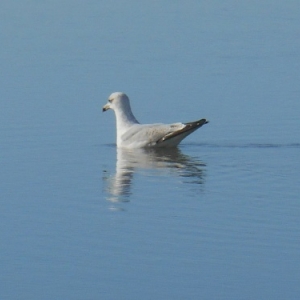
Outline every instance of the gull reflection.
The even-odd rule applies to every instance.
[[[171,148],[129,149],[117,148],[116,171],[113,176],[103,176],[105,189],[108,195],[108,199],[112,202],[127,202],[130,198],[134,173],[143,173],[147,170],[147,175],[150,171],[154,171],[156,176],[176,176],[182,179],[183,181],[195,184],[202,184],[204,179],[205,164],[197,159],[182,153],[178,148]]]

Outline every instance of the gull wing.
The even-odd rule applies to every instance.
[[[179,144],[183,139],[196,130],[205,124],[209,123],[206,119],[202,119],[200,120],[192,122],[184,123],[183,122],[184,127],[175,131],[171,132],[167,134],[163,137],[156,141],[157,146],[175,146]]]
[[[121,146],[130,148],[149,147],[172,147],[176,146],[187,136],[200,127],[209,122],[205,119],[201,119],[201,120],[193,122],[185,123],[163,124],[135,124],[130,127],[131,128],[121,135]]]

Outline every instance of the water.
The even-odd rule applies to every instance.
[[[298,299],[300,291],[299,198],[300,141],[299,34],[299,4],[294,1],[234,2],[153,2],[149,3],[127,2],[101,3],[97,1],[1,1],[1,41],[0,162],[1,240],[0,299]],[[115,121],[112,112],[100,113],[110,92],[123,91],[130,96],[135,116],[143,123],[160,122],[190,121],[205,117],[211,121],[187,138],[178,149],[163,151],[144,150],[132,151],[115,149]]]

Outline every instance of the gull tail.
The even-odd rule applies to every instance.
[[[163,146],[158,144],[169,144],[169,146],[175,146],[179,144],[183,139],[196,130],[205,124],[209,123],[209,121],[205,119],[203,119],[196,121],[192,122],[184,123],[185,126],[181,129],[170,133],[161,138],[156,142],[157,146]]]

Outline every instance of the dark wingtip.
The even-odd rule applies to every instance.
[[[205,119],[201,119],[199,122],[199,126],[201,124],[202,125],[210,123],[209,122],[209,120]]]
[[[186,123],[184,124],[194,127],[194,126],[198,126],[200,127],[205,124],[209,123],[209,120],[205,119],[200,119],[200,120],[192,122]]]

